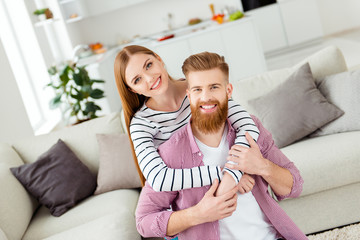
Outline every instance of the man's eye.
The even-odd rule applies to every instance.
[[[149,62],[146,66],[146,70],[150,68],[152,66],[152,62]]]
[[[215,89],[219,87],[217,86],[212,86],[211,89]]]

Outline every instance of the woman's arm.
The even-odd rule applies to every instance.
[[[246,147],[250,147],[250,146],[245,136],[245,132],[248,132],[252,136],[255,141],[257,141],[259,134],[259,130],[251,117],[247,111],[233,100],[229,98],[228,103],[228,117],[229,121],[236,132],[236,137],[234,145],[237,145]],[[236,183],[240,183],[239,182],[242,175],[242,171],[226,168],[225,166],[224,170],[232,176]],[[232,161],[227,163],[233,163]]]
[[[220,179],[222,178],[221,168],[217,166],[201,166],[188,169],[177,169],[169,168],[164,162],[160,156],[154,144],[154,136],[156,136],[158,129],[150,122],[140,117],[134,117],[131,122],[130,127],[130,132],[139,166],[144,176],[152,188],[156,191],[176,191],[189,188],[206,186],[211,184],[213,180],[217,178]]]

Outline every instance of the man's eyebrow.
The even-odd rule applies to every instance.
[[[194,86],[189,89],[193,90],[192,89],[200,88],[200,86]]]

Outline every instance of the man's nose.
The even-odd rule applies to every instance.
[[[201,93],[201,101],[206,102],[212,99],[212,97],[211,92],[207,89],[203,89]]]

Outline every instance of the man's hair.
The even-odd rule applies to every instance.
[[[225,61],[224,57],[219,55],[215,53],[207,52],[203,52],[201,53],[195,54],[188,57],[184,62],[182,68],[184,74],[186,78],[190,72],[202,71],[209,70],[217,68],[221,70],[225,75],[228,82],[229,73],[229,69],[228,65]]]

